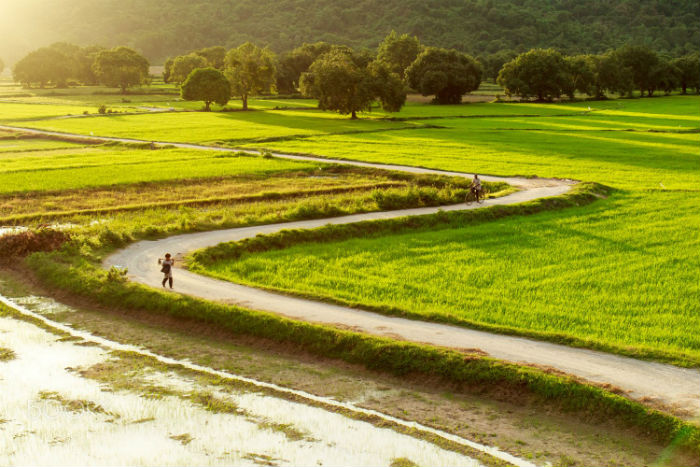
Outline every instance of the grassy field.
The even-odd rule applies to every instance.
[[[111,136],[171,142],[219,142],[239,143],[260,140],[338,133],[376,131],[415,127],[415,123],[410,123],[374,120],[363,120],[356,122],[336,114],[322,112],[315,110],[306,111],[300,110],[271,110],[263,112],[197,113],[192,112],[131,115],[115,115],[90,118],[56,119],[19,122],[24,126],[55,131],[103,136]]]
[[[187,141],[492,174],[570,178],[603,183],[617,190],[611,196],[590,206],[487,223],[474,228],[404,233],[391,237],[302,246],[245,257],[241,261],[216,265],[212,273],[235,280],[379,309],[390,307],[416,315],[536,335],[568,337],[608,348],[660,351],[697,360],[700,342],[690,330],[697,326],[699,267],[696,254],[700,221],[696,208],[700,187],[700,98],[684,96],[550,104],[528,103],[474,103],[441,107],[412,101],[395,115],[373,110],[358,121],[313,109],[313,100],[256,99],[251,102],[255,112],[183,112],[54,119],[105,102],[123,110],[144,106],[196,109],[199,103],[178,102],[176,94],[165,88],[122,96],[100,89],[25,91],[4,88],[0,90],[0,120],[22,126],[77,133],[165,141]],[[111,208],[137,203],[140,196],[153,205],[147,213],[119,212],[110,216],[110,227],[122,232],[147,232],[163,211],[161,186],[181,185],[173,200],[194,203],[180,211],[168,208],[163,233],[379,209],[369,192],[334,194],[332,201],[260,200],[238,207],[197,208],[195,200],[279,190],[286,184],[299,192],[315,185],[307,179],[291,181],[284,173],[314,168],[276,160],[173,149],[152,151],[118,146],[73,146],[69,143],[0,139],[0,190],[4,195],[3,215]],[[370,180],[354,174],[347,179],[321,182],[318,187],[350,187],[354,176],[360,185]],[[270,178],[270,186],[254,188],[255,182],[233,179],[244,174]],[[22,209],[21,191],[36,192]],[[392,188],[404,202],[410,187]],[[89,213],[73,218],[87,225]],[[92,234],[100,236],[99,227],[90,227]]]
[[[44,152],[57,149],[79,148],[81,144],[62,141],[57,141],[42,139],[19,139],[12,135],[8,135],[4,138],[0,133],[0,160],[9,159],[13,158],[12,154],[7,154],[3,155],[3,153],[26,153],[37,151]]]
[[[366,168],[340,167],[323,163],[295,161],[229,152],[166,148],[151,150],[148,145],[120,144],[77,144],[4,133],[0,139],[0,225],[26,225],[58,224],[68,226],[86,242],[86,248],[80,252],[95,258],[91,249],[112,248],[130,240],[174,233],[333,216],[394,208],[424,206],[462,202],[466,195],[468,181],[461,178],[443,177],[420,177]],[[502,191],[504,186],[491,184],[492,192]]]
[[[700,338],[693,330],[700,327],[698,273],[700,261],[688,258],[688,252],[700,249],[697,235],[691,235],[700,225],[696,197],[681,200],[673,194],[661,193],[649,200],[642,195],[616,194],[605,202],[563,212],[540,214],[527,219],[511,218],[467,228],[426,231],[410,231],[397,235],[291,247],[283,250],[247,255],[240,259],[217,262],[208,270],[216,277],[378,309],[403,310],[415,316],[474,325],[569,337],[615,347],[637,349],[642,353],[658,350],[677,355],[681,361],[686,354],[697,361],[700,356]],[[683,220],[689,223],[688,228],[672,228],[678,221],[678,212],[684,213]]]
[[[679,363],[700,359],[700,341],[693,329],[700,327],[700,263],[698,259],[700,218],[697,208],[700,191],[700,134],[687,130],[700,128],[697,97],[675,97],[601,103],[601,110],[574,117],[436,120],[447,129],[422,129],[382,134],[341,135],[267,144],[270,148],[328,156],[497,174],[523,174],[597,181],[618,189],[611,197],[586,207],[484,224],[474,228],[427,232],[407,232],[396,236],[300,246],[248,256],[212,266],[211,273],[228,279],[356,305],[401,310],[414,315],[561,338],[570,337],[590,345],[644,352],[658,350],[677,356]],[[564,125],[566,130],[552,131],[552,125]]]
[[[26,149],[35,147],[37,140],[17,140],[14,152],[0,152],[0,193],[14,193],[63,190],[169,180],[176,184],[178,180],[211,177],[224,177],[243,173],[262,176],[287,171],[314,168],[317,164],[249,156],[242,153],[224,153],[212,151],[173,149],[143,150],[120,146],[80,146],[68,149],[54,149],[48,152]]]

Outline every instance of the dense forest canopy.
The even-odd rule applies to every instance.
[[[0,10],[0,23],[6,39],[0,43],[0,57],[11,64],[32,49],[57,41],[70,41],[81,45],[100,44],[106,47],[128,45],[141,52],[154,63],[162,63],[166,58],[200,47],[223,45],[230,49],[248,40],[261,46],[267,45],[275,52],[287,51],[306,42],[323,41],[373,49],[392,30],[418,36],[423,44],[456,49],[478,57],[504,50],[522,52],[534,47],[554,47],[565,53],[599,53],[629,42],[646,45],[661,53],[677,56],[700,49],[700,3],[696,0],[3,0]]]

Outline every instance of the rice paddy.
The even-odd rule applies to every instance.
[[[315,110],[277,110],[223,113],[219,112],[202,113],[188,112],[164,113],[151,113],[132,115],[108,115],[91,118],[37,119],[29,121],[28,117],[23,120],[14,119],[3,112],[4,105],[11,106],[15,104],[0,104],[0,120],[5,119],[20,126],[55,131],[88,135],[133,138],[169,142],[212,142],[235,143],[336,133],[376,131],[415,127],[419,124],[368,119],[357,122],[350,121],[347,117]],[[22,115],[29,115],[34,105],[20,105]],[[63,112],[62,108],[56,106],[56,112]]]
[[[699,326],[700,281],[698,196],[700,192],[700,98],[689,96],[552,104],[522,103],[476,103],[453,106],[437,106],[411,102],[396,115],[374,110],[357,121],[316,110],[313,100],[253,99],[251,112],[193,112],[201,103],[181,102],[172,91],[121,96],[82,89],[51,92],[0,90],[0,123],[62,132],[279,151],[488,174],[568,178],[602,183],[614,189],[610,196],[587,206],[484,222],[466,228],[418,229],[341,241],[292,246],[213,264],[208,273],[224,279],[366,308],[588,346],[642,357],[663,353],[680,365],[696,366],[700,356]],[[179,233],[382,210],[381,197],[395,197],[405,207],[431,196],[434,203],[455,202],[461,186],[434,187],[372,171],[329,169],[317,162],[296,162],[260,156],[166,147],[153,150],[135,145],[74,143],[37,138],[18,138],[4,131],[0,135],[0,224],[28,226],[54,221],[73,233],[77,242],[53,258],[78,267],[95,267],[114,248],[135,240]],[[43,463],[56,458],[68,463],[105,462],[104,451],[93,450],[84,429],[90,429],[118,451],[133,453],[124,463],[147,463],[152,459],[204,464],[203,452],[215,452],[222,463],[302,462],[315,461],[397,465],[408,460],[419,464],[452,463],[452,455],[428,444],[407,448],[403,439],[371,429],[350,447],[339,441],[362,429],[313,411],[253,394],[215,394],[246,413],[211,414],[190,396],[201,389],[171,375],[153,376],[146,384],[160,387],[170,380],[172,393],[160,400],[99,391],[99,385],[63,368],[106,363],[102,350],[34,336],[41,346],[95,353],[90,361],[63,361],[51,371],[56,384],[32,386],[33,404],[42,409],[35,420],[24,419],[14,410],[26,401],[8,400],[19,441],[13,463]],[[6,328],[0,349],[8,358],[1,365],[26,365],[25,352]],[[251,448],[232,450],[228,441],[242,432]],[[155,438],[157,448],[147,452],[135,440]],[[123,113],[95,115],[101,104]],[[126,442],[138,449],[119,449]],[[348,425],[337,432],[326,427]],[[38,442],[51,448],[34,450]]]
[[[240,154],[223,154],[219,152],[175,149],[142,150],[116,146],[111,147],[88,146],[68,149],[58,149],[47,152],[33,150],[25,152],[19,147],[12,153],[7,152],[0,155],[0,193],[17,193],[72,189],[171,180],[175,183],[179,180],[210,177],[224,177],[239,174],[246,174],[262,176],[285,171],[309,169],[318,166],[313,163],[294,162]]]
[[[568,178],[602,183],[618,190],[611,198],[577,210],[508,220],[452,232],[421,232],[410,242],[411,231],[398,237],[356,240],[338,244],[316,245],[254,255],[234,263],[217,265],[212,273],[232,280],[376,308],[390,307],[426,317],[449,317],[463,322],[528,333],[566,336],[615,348],[656,349],[679,355],[697,355],[700,345],[689,329],[697,325],[698,258],[687,253],[698,247],[696,231],[700,223],[695,207],[700,180],[699,98],[689,96],[556,104],[506,103],[441,106],[410,103],[390,121],[379,111],[358,122],[310,108],[309,101],[260,100],[262,111],[112,115],[90,118],[50,119],[91,98],[81,94],[68,106],[60,102],[69,96],[44,95],[26,98],[52,100],[44,104],[0,103],[1,119],[32,127],[59,131],[150,140],[216,143],[351,159],[481,173]],[[316,164],[172,148],[153,151],[117,146],[77,146],[61,142],[7,139],[0,141],[0,190],[7,194],[5,213],[19,214],[10,194],[64,191],[152,183],[152,194],[165,186],[218,183],[213,181],[242,174],[273,178],[292,170],[314,170]],[[73,203],[74,193],[53,200],[37,197],[35,212],[100,208],[98,203]],[[232,187],[211,191],[175,190],[174,201],[220,196]],[[105,201],[104,207],[133,203],[143,188],[119,202]],[[140,223],[134,216],[119,214],[117,224]],[[152,95],[133,96],[137,101],[154,100]],[[182,213],[173,212],[172,224]]]
[[[266,144],[274,150],[312,153],[326,156],[484,173],[568,178],[597,181],[619,190],[612,196],[589,207],[489,223],[474,228],[435,232],[407,232],[395,236],[302,246],[248,256],[211,267],[211,274],[231,280],[359,306],[406,311],[412,315],[533,334],[568,337],[607,348],[663,351],[696,362],[700,356],[700,342],[692,330],[698,327],[700,264],[697,258],[700,217],[696,208],[700,191],[700,115],[697,111],[698,97],[657,98],[651,106],[648,101],[620,101],[604,104],[599,113],[565,117],[448,119],[431,121],[446,129],[420,129],[382,134],[337,135]]]
[[[52,465],[125,463],[135,465],[169,464],[228,465],[257,465],[270,462],[297,465],[304,464],[391,465],[395,458],[411,459],[423,465],[482,465],[478,461],[418,439],[321,409],[249,391],[224,392],[173,373],[147,368],[129,369],[130,391],[82,376],[119,361],[119,357],[99,348],[56,336],[29,323],[3,317],[0,321],[1,341],[15,357],[0,360],[3,416],[0,449],[7,463]]]

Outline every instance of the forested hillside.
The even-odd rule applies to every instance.
[[[7,0],[2,22],[6,26],[5,39],[0,45],[0,57],[11,63],[32,49],[56,41],[112,46],[122,44],[135,47],[155,63],[165,58],[194,48],[217,44],[233,47],[247,40],[270,47],[277,52],[289,50],[305,42],[326,41],[373,49],[390,30],[418,36],[424,44],[453,48],[478,56],[506,50],[521,52],[533,47],[555,47],[566,53],[601,52],[628,42],[647,45],[660,52],[680,55],[700,48],[700,3],[696,0]],[[30,37],[27,30],[38,31]]]

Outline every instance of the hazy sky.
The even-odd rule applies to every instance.
[[[46,45],[51,40],[44,26],[46,17],[43,13],[47,4],[56,3],[56,0],[0,0],[0,58],[8,65],[19,59],[32,49],[36,48],[36,44]]]

